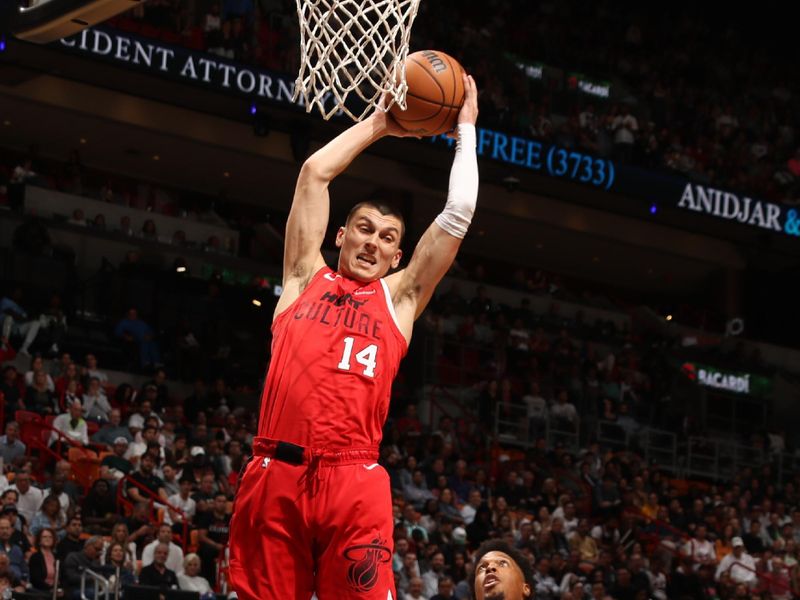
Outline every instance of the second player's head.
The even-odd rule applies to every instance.
[[[368,282],[384,277],[390,270],[398,267],[402,256],[400,246],[405,230],[405,225],[401,214],[391,206],[378,201],[367,201],[355,205],[348,215],[345,225],[339,228],[336,238],[336,245],[340,250],[338,271],[346,276],[359,281]]]
[[[472,583],[475,600],[525,600],[532,597],[534,585],[532,569],[530,563],[522,553],[505,542],[500,540],[490,540],[483,543],[477,551],[475,558],[475,568]]]

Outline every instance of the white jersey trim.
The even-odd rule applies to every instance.
[[[386,303],[391,316],[398,330],[402,332],[395,310],[388,286],[382,277],[380,280],[384,293]]]

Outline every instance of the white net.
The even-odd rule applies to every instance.
[[[326,120],[341,110],[357,122],[378,106],[382,94],[387,93],[389,97],[384,109],[397,102],[404,110],[407,87],[405,76],[405,62],[408,51],[411,29],[418,10],[420,0],[296,0],[301,32],[301,44],[300,69],[295,88],[295,100],[302,95],[308,113],[315,105]],[[344,104],[350,94],[356,94],[361,101]]]

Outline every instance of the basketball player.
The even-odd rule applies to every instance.
[[[481,545],[475,555],[475,566],[472,584],[475,600],[522,600],[534,597],[534,585],[532,568],[529,561],[520,551],[513,548],[503,540],[488,540]]]
[[[400,265],[403,216],[379,201],[356,204],[334,241],[340,250],[336,271],[327,266],[320,251],[329,217],[329,185],[366,147],[385,136],[408,136],[388,114],[380,110],[348,129],[311,156],[301,168],[287,225],[284,259],[283,291],[274,313],[272,356],[262,397],[258,436],[254,441],[254,459],[245,467],[231,523],[230,581],[240,600],[308,600],[314,591],[320,600],[396,599],[392,572],[393,526],[389,476],[376,462],[393,379],[410,342],[414,320],[424,311],[436,286],[451,266],[474,213],[478,189],[475,124],[478,112],[475,80],[465,75],[465,102],[458,116],[457,141],[446,206],[422,236],[406,268],[389,274]]]

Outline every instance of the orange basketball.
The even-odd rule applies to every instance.
[[[455,128],[458,114],[464,101],[465,92],[462,76],[464,69],[455,59],[441,51],[433,50],[422,50],[409,55],[406,61],[406,77],[408,88],[406,97],[407,107],[404,112],[397,104],[391,107],[390,112],[397,122],[406,130],[424,136],[432,136],[447,132]]]

